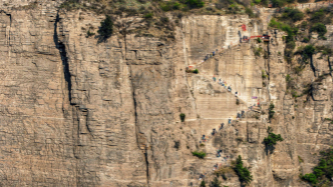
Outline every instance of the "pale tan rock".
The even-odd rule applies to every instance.
[[[22,9],[32,1],[1,1],[0,24],[0,111],[1,115],[0,138],[0,182],[2,186],[146,186],[154,187],[173,186],[198,186],[200,173],[205,173],[207,183],[214,178],[213,171],[215,163],[226,167],[231,166],[231,161],[241,154],[245,166],[249,167],[254,179],[250,186],[308,186],[299,179],[299,173],[309,173],[318,161],[320,151],[326,149],[331,145],[332,123],[323,119],[331,117],[332,81],[329,75],[321,81],[317,80],[320,75],[329,73],[328,59],[318,59],[319,55],[313,56],[316,73],[307,65],[300,76],[296,76],[283,58],[284,44],[282,39],[283,33],[271,30],[267,26],[272,13],[270,9],[259,9],[264,12],[260,20],[252,20],[243,15],[221,16],[196,15],[181,18],[180,26],[175,28],[175,42],[166,42],[157,38],[135,37],[134,33],[124,36],[116,33],[104,43],[99,43],[96,37],[86,37],[86,29],[93,25],[95,34],[104,16],[87,11],[78,10],[69,12],[56,9],[62,1],[40,1],[36,9]],[[286,93],[286,74],[292,75],[297,92],[301,93],[304,85],[310,84],[313,88],[312,95],[295,98]],[[268,153],[262,143],[267,134],[267,126],[274,128],[274,133],[281,134],[285,141],[278,143],[272,154]],[[268,44],[252,42],[239,44],[238,30],[244,36],[260,35],[267,31],[274,39]],[[225,186],[241,186],[233,170],[226,173],[227,180],[220,179]],[[257,57],[253,52],[254,46],[270,52],[269,58]],[[140,24],[141,18],[119,18],[118,22],[134,21],[129,29],[134,29]],[[275,104],[275,118],[269,121],[267,113],[270,102]],[[204,150],[208,155],[202,160],[192,156],[191,151]],[[258,111],[248,111],[248,107],[259,101],[265,114]],[[186,68],[192,64],[199,70],[199,74],[185,73]],[[233,88],[231,93],[219,84],[220,78]],[[219,129],[221,122],[225,127],[214,136],[210,135],[213,129]],[[216,55],[203,62],[205,55],[217,50]],[[235,119],[242,110],[246,112],[246,118]],[[180,122],[179,113],[186,114],[185,122]],[[204,134],[210,141],[198,143]],[[216,149],[222,149],[222,157],[216,157]],[[262,69],[270,78],[262,79]],[[242,23],[247,25],[247,32],[241,30]],[[234,119],[229,125],[228,118]],[[237,90],[239,102],[235,95]]]

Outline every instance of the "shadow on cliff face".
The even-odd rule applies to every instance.
[[[265,151],[266,155],[271,154],[274,152],[275,148],[275,146],[265,146]]]
[[[67,84],[68,94],[68,98],[70,103],[73,104],[71,100],[71,86],[72,88],[71,79],[71,75],[69,69],[68,61],[66,51],[65,45],[61,42],[59,42],[59,40],[57,30],[57,25],[60,19],[59,17],[59,13],[57,13],[56,19],[54,25],[54,32],[53,39],[56,47],[59,51],[61,58],[63,67],[64,77],[65,80]]]

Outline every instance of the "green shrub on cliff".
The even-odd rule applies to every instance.
[[[283,0],[272,0],[271,3],[272,1],[272,6],[275,7],[281,7],[285,5],[287,3]]]
[[[190,8],[200,8],[204,6],[204,2],[201,0],[186,0],[185,4],[186,3]]]
[[[163,2],[160,3],[160,8],[164,11],[181,10],[185,11],[191,9],[200,8],[204,7],[205,4],[204,1],[200,0],[182,0],[178,1],[174,0],[173,1],[169,1]]]
[[[182,113],[179,115],[182,123],[183,121],[184,123],[186,115],[183,113]]]
[[[316,175],[312,173],[308,174],[303,175],[305,176],[301,176],[302,179],[308,182],[314,186],[315,186],[318,182]]]
[[[274,109],[275,107],[273,103],[272,102],[269,106],[269,112],[268,110],[269,117],[268,115],[269,119],[272,119],[275,113]]]
[[[98,33],[100,34],[100,38],[103,42],[104,41],[108,38],[111,37],[111,36],[113,32],[113,23],[110,16],[106,15],[106,17],[101,23],[101,25],[98,31]]]
[[[257,47],[259,48],[255,47],[254,46],[253,51],[254,55],[257,56],[261,56],[262,51],[263,51],[262,47]],[[260,39],[260,41],[261,41],[261,40]]]
[[[333,55],[333,51],[330,47],[322,46],[316,46],[315,48],[317,52],[321,52],[322,54],[322,56],[327,55],[328,56],[332,56]]]
[[[325,14],[324,9],[319,9],[319,10],[314,12],[311,16],[310,20],[309,21],[313,23],[318,23],[322,22],[325,17]]]
[[[315,53],[315,49],[313,45],[309,45],[305,46],[303,54],[305,56],[308,58],[311,58],[314,53]]]
[[[193,154],[192,155],[197,157],[201,159],[203,159],[206,155],[206,153],[202,151],[198,152],[200,151],[195,151],[191,153]]]
[[[253,179],[253,177],[247,167],[246,169],[243,165],[242,159],[240,155],[239,155],[234,164],[233,168],[237,175],[238,175],[239,179],[239,180],[243,186],[249,185]]]
[[[67,10],[69,10],[82,7],[80,3],[79,4],[79,0],[67,0],[65,1],[61,4],[59,8],[63,8]]]
[[[147,19],[149,19],[153,18],[153,13],[150,12],[150,13],[145,14],[143,17]]]
[[[283,139],[280,134],[277,135],[273,133],[269,133],[268,137],[264,138],[264,144],[267,146],[273,146],[277,144],[277,141],[283,141]]]
[[[310,31],[313,32],[317,32],[319,37],[323,38],[327,31],[326,26],[323,24],[321,23],[317,23],[312,26]]]
[[[307,43],[311,40],[307,37],[304,37],[302,42]]]
[[[245,7],[245,13],[251,18],[252,18],[256,17],[256,14],[254,14],[251,8]]]
[[[265,146],[266,153],[267,155],[270,151],[270,153],[274,153],[273,152],[278,141],[282,141],[284,140],[281,136],[280,134],[274,134],[272,131],[274,130],[270,127],[268,127],[267,131],[268,135],[265,139],[264,137],[263,143]]]
[[[297,54],[302,56],[302,62],[306,64],[308,63],[308,60],[311,60],[313,55],[314,53],[315,55],[316,49],[313,45],[307,45],[304,47],[299,47],[297,51],[295,52],[296,56]]]
[[[325,151],[322,151],[321,154],[321,158],[317,166],[314,168],[312,173],[306,174],[302,176],[301,174],[300,178],[310,183],[311,185],[316,186],[317,183],[320,183],[327,180],[332,181],[333,173],[333,149],[329,149]]]
[[[295,22],[302,20],[304,17],[304,13],[297,9],[290,8],[286,8],[282,14],[280,18],[282,20],[290,21]]]
[[[216,176],[213,180],[214,181],[211,181],[210,187],[221,187],[221,183]]]

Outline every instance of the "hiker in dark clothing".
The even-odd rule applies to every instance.
[[[241,117],[244,118],[245,112],[243,111],[241,111]]]
[[[221,131],[224,125],[224,123],[221,123],[219,131],[220,129]]]
[[[202,135],[202,141],[205,142],[206,141],[205,136],[206,135]]]
[[[205,176],[206,175],[200,174],[199,176],[199,180],[203,179]]]
[[[215,135],[216,131],[214,128],[211,134],[212,134],[213,137]]]
[[[221,157],[222,150],[219,149],[217,152],[217,156],[216,154],[217,157]]]

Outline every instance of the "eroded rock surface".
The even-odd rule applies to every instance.
[[[0,1],[0,64],[1,70],[0,99],[0,151],[0,181],[3,186],[146,186],[154,187],[171,186],[198,186],[200,174],[205,174],[208,181],[212,179],[214,164],[227,168],[237,156],[241,155],[246,166],[250,167],[254,179],[250,186],[308,186],[298,178],[300,173],[308,173],[317,162],[319,151],[330,147],[333,127],[325,118],[331,118],[332,79],[327,73],[331,64],[324,59],[315,59],[316,72],[307,66],[296,81],[301,91],[302,85],[311,85],[312,93],[296,99],[286,92],[286,74],[292,74],[288,64],[283,59],[284,44],[282,38],[284,34],[267,28],[267,20],[250,19],[245,15],[221,16],[191,16],[182,18],[179,26],[175,26],[175,40],[166,41],[153,37],[138,37],[134,34],[115,34],[105,42],[99,42],[97,37],[86,37],[87,29],[96,33],[104,16],[81,10],[67,11],[58,8],[62,1],[45,1],[32,5],[30,1]],[[268,125],[285,139],[277,145],[271,155],[261,142],[267,136]],[[269,43],[239,43],[239,33],[243,36],[260,35],[267,31],[273,38]],[[240,186],[237,175],[229,170],[225,181],[221,179],[224,186]],[[270,102],[275,104],[275,118],[269,121],[267,112]],[[129,30],[140,24],[135,18],[125,18],[117,21],[132,24]],[[190,153],[196,150],[204,150],[207,154],[206,159],[199,159]],[[186,68],[192,65],[198,68],[200,74],[186,73]],[[269,54],[258,56],[253,51],[260,47]],[[248,108],[259,103],[265,113]],[[186,114],[185,123],[179,120],[180,113]],[[215,157],[218,149],[222,150],[222,157]],[[204,61],[205,56],[215,51],[213,56]],[[202,135],[206,135],[207,141],[200,143]],[[243,111],[245,115],[239,119],[235,117]],[[262,10],[265,16],[270,14],[270,10]],[[210,135],[214,127],[217,131],[215,136]],[[245,32],[241,27],[242,23],[248,26]],[[220,123],[225,123],[220,131]],[[226,87],[220,85],[223,80]],[[326,73],[325,78],[319,76]]]

